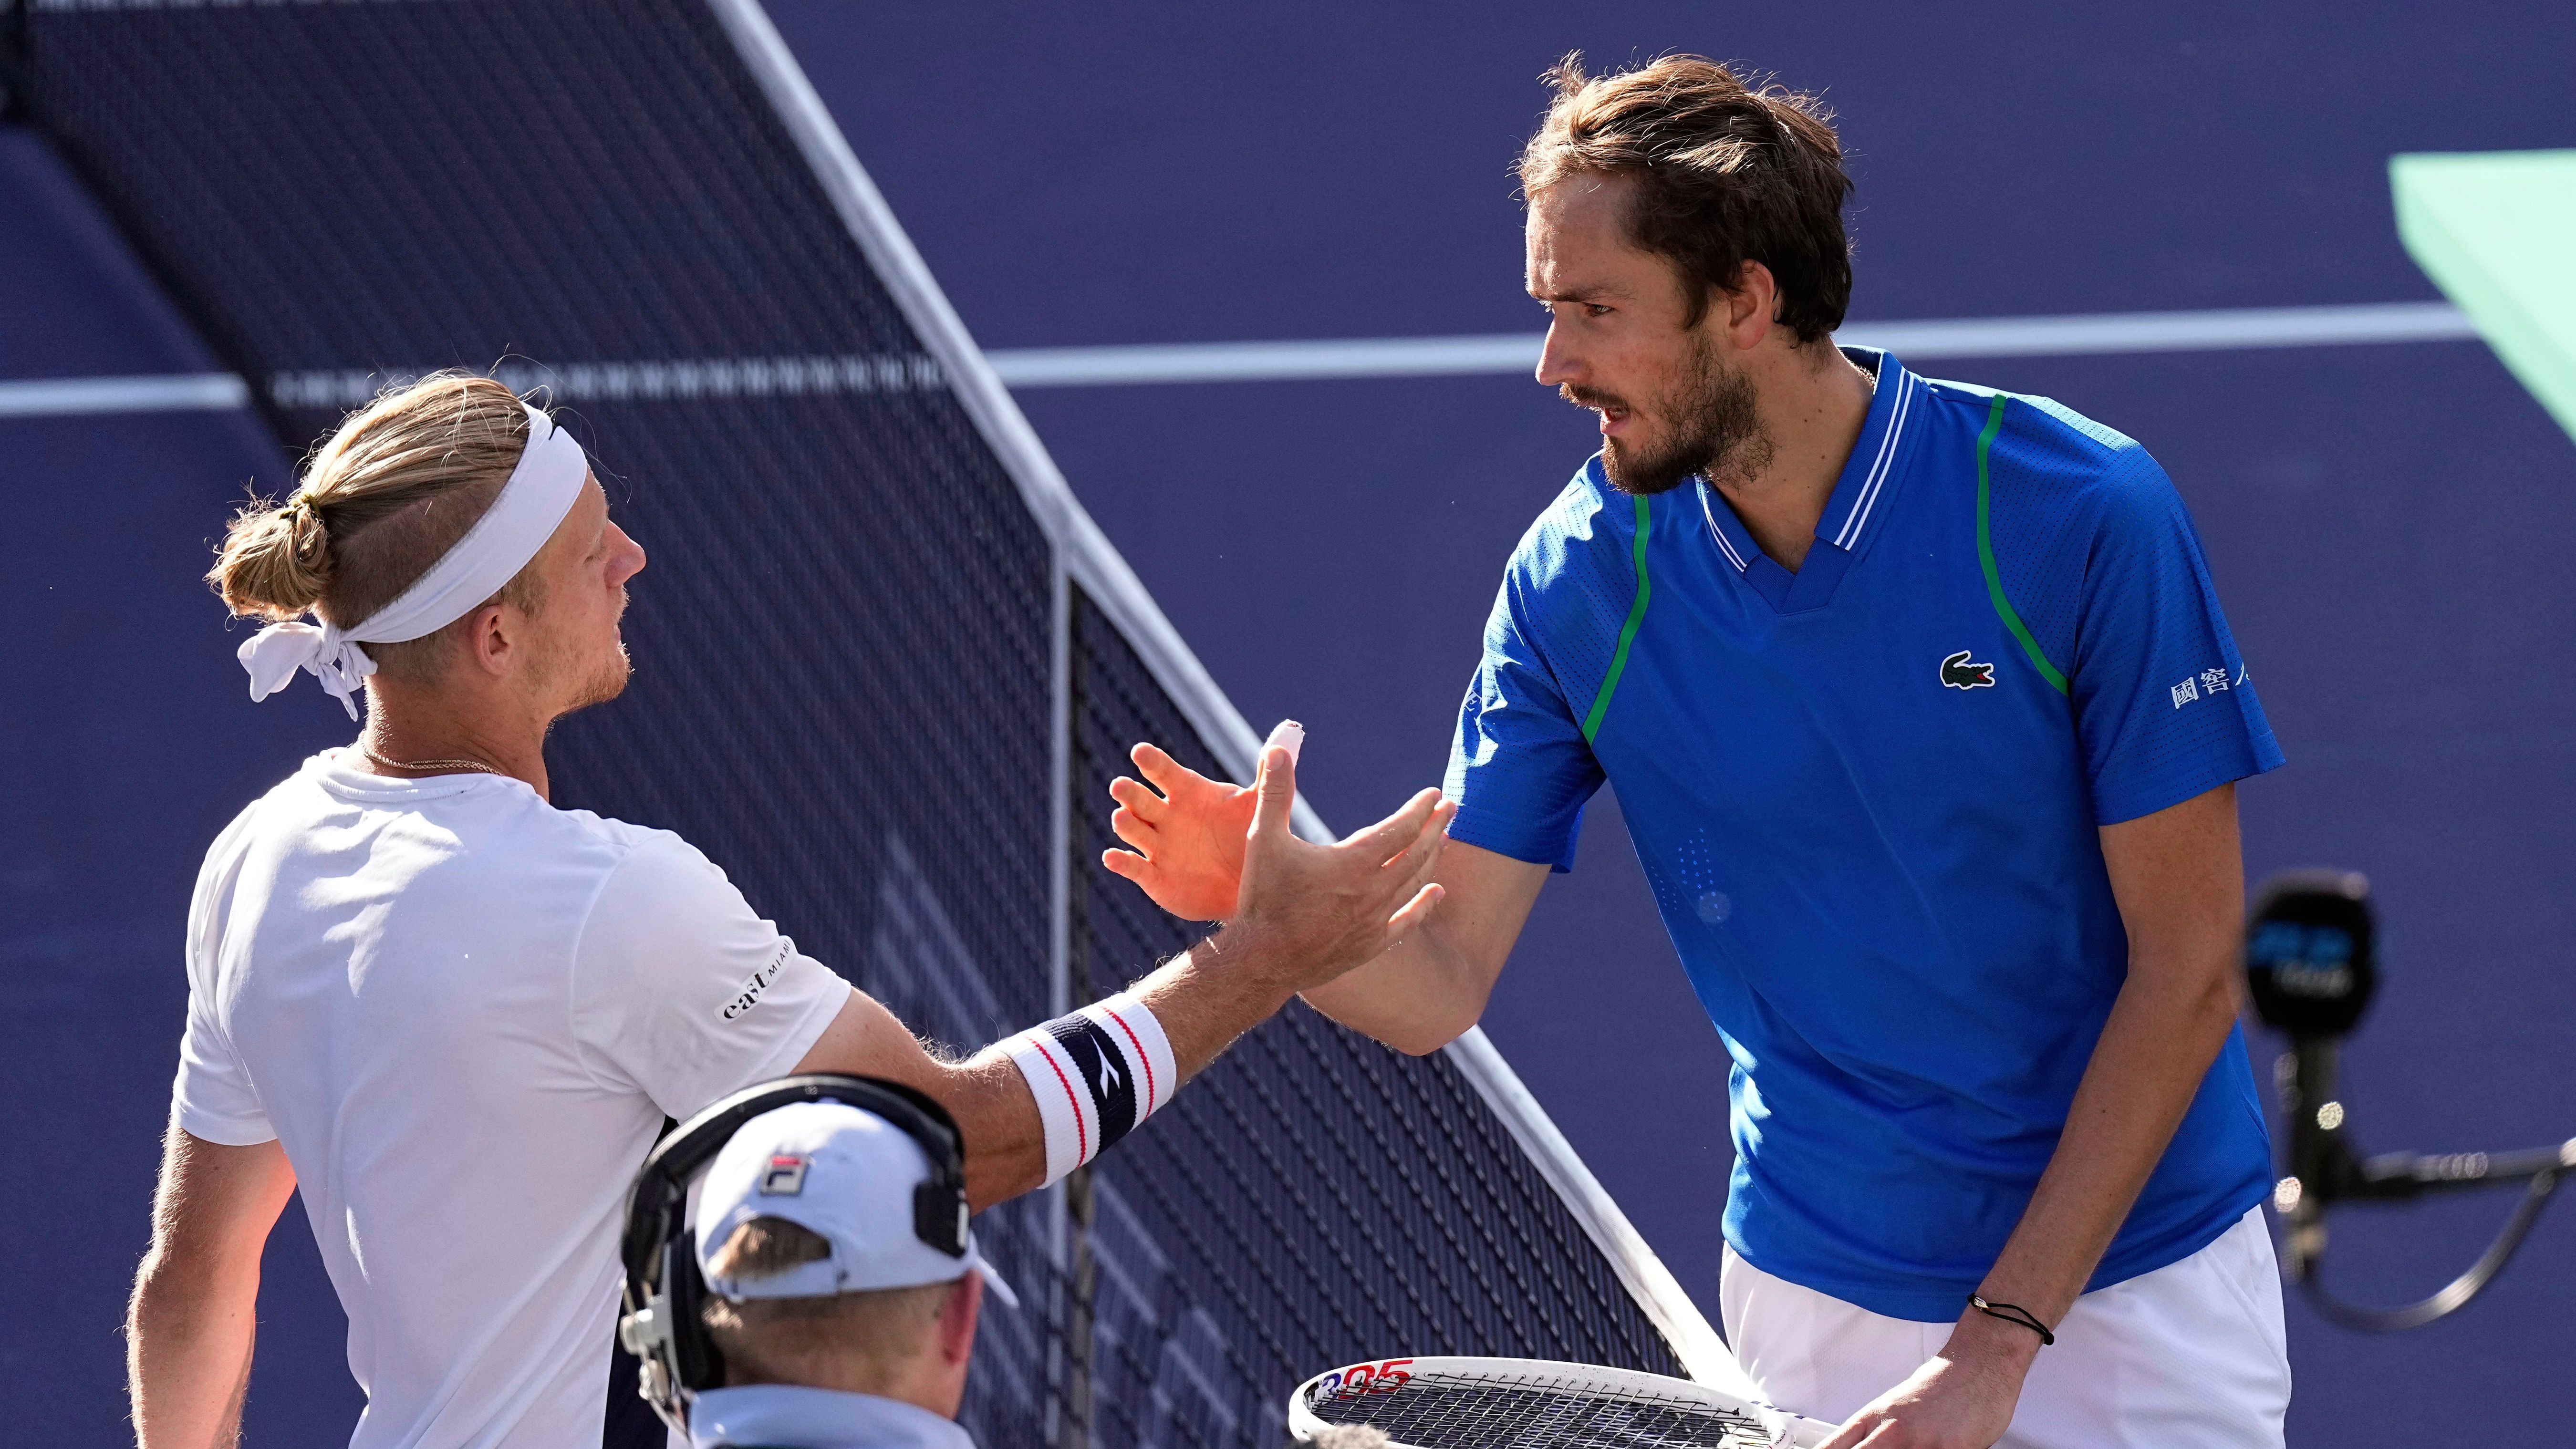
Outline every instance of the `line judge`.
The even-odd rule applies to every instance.
[[[978,1208],[1056,1180],[1118,1139],[1285,999],[1378,954],[1430,915],[1442,889],[1427,882],[1449,812],[1431,790],[1342,846],[1318,847],[1290,836],[1291,752],[1264,750],[1261,815],[1237,920],[1214,942],[1172,960],[1126,991],[953,1063],[936,1060],[887,1010],[796,949],[708,859],[673,834],[550,806],[542,740],[554,719],[618,695],[629,672],[617,622],[645,551],[617,526],[577,442],[491,379],[444,373],[388,393],[343,422],[282,508],[248,508],[232,524],[210,577],[234,612],[275,620],[239,650],[256,700],[309,671],[365,725],[353,747],[323,751],[242,812],[211,846],[191,906],[185,952],[191,992],[149,1248],[128,1318],[131,1404],[141,1449],[204,1449],[236,1442],[250,1365],[261,1247],[296,1188],[349,1321],[348,1361],[368,1400],[352,1445],[547,1449],[600,1444],[619,1271],[614,1247],[626,1185],[666,1116],[683,1118],[744,1085],[797,1070],[879,1075],[928,1091],[951,1110],[969,1147],[968,1196]]]

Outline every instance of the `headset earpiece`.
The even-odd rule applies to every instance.
[[[961,1185],[936,1176],[916,1187],[914,1195],[914,1232],[926,1244],[953,1257],[965,1255],[969,1213]]]
[[[677,1386],[694,1393],[722,1386],[724,1371],[723,1353],[705,1327],[703,1315],[708,1293],[688,1232],[676,1232],[665,1246],[663,1279],[674,1330],[670,1337],[672,1374]]]

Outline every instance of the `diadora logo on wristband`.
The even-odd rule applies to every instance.
[[[1078,1013],[1049,1024],[1050,1033],[1074,1065],[1088,1092],[1099,1143],[1098,1151],[1114,1144],[1141,1119],[1140,1082],[1123,1045],[1096,1021]]]
[[[1989,662],[1972,662],[1971,651],[1962,650],[1946,656],[1940,663],[1939,676],[1942,686],[1967,690],[1994,686],[1994,665]]]

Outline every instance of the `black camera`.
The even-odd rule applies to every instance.
[[[2274,1074],[2286,1125],[2285,1172],[2276,1185],[2272,1204],[2284,1220],[2286,1270],[2327,1318],[2351,1327],[2381,1332],[2419,1326],[2456,1311],[2484,1288],[2520,1245],[2561,1172],[2576,1167],[2576,1139],[2556,1147],[2513,1153],[2389,1154],[2363,1158],[2349,1145],[2349,1108],[2336,1096],[2340,1041],[2357,1028],[2378,986],[2377,931],[2366,878],[2355,872],[2304,869],[2275,877],[2260,889],[2247,921],[2243,964],[2251,1003],[2263,1023],[2289,1037],[2291,1050],[2279,1059]],[[2363,1308],[2336,1300],[2321,1286],[2316,1271],[2327,1242],[2326,1211],[2338,1201],[2408,1199],[2430,1190],[2506,1183],[2528,1181],[2526,1195],[2493,1244],[2467,1272],[2425,1300],[2396,1309]]]

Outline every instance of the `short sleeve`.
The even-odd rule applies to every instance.
[[[1458,807],[1447,832],[1451,838],[1523,861],[1569,871],[1577,842],[1582,807],[1605,778],[1559,681],[1536,646],[1523,574],[1518,560],[1499,592],[1485,633],[1483,657],[1463,701],[1443,791]]]
[[[273,1140],[277,1135],[205,992],[192,989],[179,1066],[173,1090],[175,1119],[181,1128],[202,1141],[229,1146],[249,1146]]]
[[[2110,824],[2151,814],[2227,783],[2277,768],[2284,761],[2221,609],[2198,537],[2181,499],[2160,467],[2133,445],[2121,454],[2105,482],[2084,574],[2069,690],[2090,775],[2097,823]]]
[[[574,1035],[595,1075],[641,1090],[669,1116],[684,1119],[732,1091],[789,1072],[819,1038],[851,994],[851,987],[758,915],[720,869],[694,848],[666,832],[650,832],[607,879],[594,903],[574,953],[571,999]]]
[[[236,818],[210,848],[191,901],[185,952],[190,994],[173,1092],[173,1117],[181,1128],[202,1141],[229,1146],[249,1146],[273,1140],[277,1135],[247,1071],[234,1048],[221,1016],[222,988],[219,972],[221,926],[241,864],[242,840],[255,805]]]

